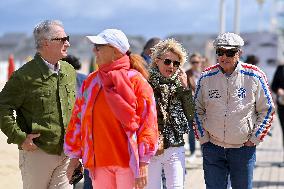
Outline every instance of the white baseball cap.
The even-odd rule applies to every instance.
[[[115,29],[105,29],[107,30],[103,30],[102,32],[95,36],[86,36],[92,43],[97,44],[109,44],[113,46],[118,49],[118,50],[124,54],[129,50],[130,45],[126,36],[121,30]]]
[[[219,35],[218,36],[215,40],[214,39],[213,46],[216,48],[223,48],[228,49],[239,48],[243,46],[244,44],[244,40],[238,35],[234,33],[232,33],[226,32],[228,33],[223,33]]]

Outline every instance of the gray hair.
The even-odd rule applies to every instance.
[[[47,39],[51,39],[52,36],[54,31],[52,28],[54,26],[59,26],[63,28],[63,25],[61,21],[57,20],[45,20],[37,24],[34,28],[33,34],[34,36],[35,41],[35,45],[37,50],[41,48],[42,40]]]

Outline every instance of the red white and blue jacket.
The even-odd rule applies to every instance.
[[[257,145],[260,143],[269,131],[275,110],[274,104],[270,92],[266,76],[258,67],[248,64],[239,61],[233,73],[229,76],[222,72],[221,68],[218,64],[208,68],[203,72],[198,82],[195,93],[195,107],[196,111],[195,118],[195,133],[196,137],[202,144],[209,141],[217,145],[228,148],[237,148],[242,146],[246,141],[250,141]]]

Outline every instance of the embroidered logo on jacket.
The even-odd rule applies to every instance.
[[[220,98],[221,96],[218,89],[213,89],[209,90],[209,98]]]
[[[242,87],[238,89],[238,97],[241,98],[245,98],[246,94],[246,89]]]

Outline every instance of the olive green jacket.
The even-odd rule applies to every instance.
[[[58,75],[51,72],[39,54],[36,54],[34,59],[24,65],[14,73],[0,93],[0,127],[2,131],[8,138],[7,142],[17,144],[20,146],[25,141],[26,135],[31,133],[35,134],[40,133],[40,137],[33,139],[34,143],[41,149],[50,154],[61,154],[63,149],[63,141],[66,128],[68,124],[75,99],[76,73],[72,66],[64,61],[60,61],[60,70]],[[16,120],[13,114],[14,109],[16,112]]]

